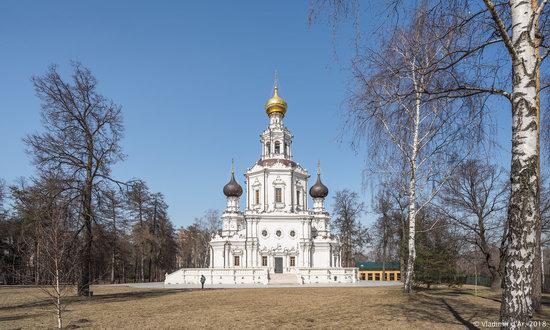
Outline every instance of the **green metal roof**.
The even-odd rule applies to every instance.
[[[362,270],[382,270],[383,266],[383,263],[379,262],[356,262],[356,267]],[[387,270],[400,270],[400,263],[398,262],[386,262],[384,268]]]

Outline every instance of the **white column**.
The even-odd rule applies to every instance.
[[[231,257],[232,257],[230,252],[230,248],[228,248],[227,251],[227,258],[228,262],[227,263],[229,268],[233,267],[233,261]]]

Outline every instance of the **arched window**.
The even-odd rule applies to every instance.
[[[280,143],[281,142],[277,141],[275,143],[275,148],[274,153],[276,154],[280,154]]]
[[[270,142],[267,142],[266,145],[265,150],[265,154],[268,155],[271,153],[270,146],[271,148],[271,146]]]
[[[255,205],[259,205],[260,203],[260,193],[259,189],[256,189],[254,192],[254,203]]]

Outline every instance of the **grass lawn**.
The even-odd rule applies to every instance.
[[[93,286],[94,297],[90,299],[71,297],[65,316],[65,324],[70,328],[148,329],[161,328],[196,329],[200,328],[267,329],[328,328],[332,329],[387,328],[420,328],[443,329],[472,327],[482,321],[498,321],[499,295],[486,289],[479,289],[476,297],[472,287],[453,289],[440,288],[419,291],[410,296],[402,293],[400,287],[344,288],[277,288],[255,289],[210,289],[200,290],[178,289],[140,289],[117,286]],[[20,287],[0,286],[0,329],[20,329],[52,328],[56,325],[53,315],[52,308],[45,295],[40,289],[33,287]],[[550,298],[545,296],[545,306],[542,314],[537,314],[536,319],[550,321]]]

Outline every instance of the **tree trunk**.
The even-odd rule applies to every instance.
[[[111,263],[111,276],[110,280],[111,284],[114,284],[115,280],[116,255],[117,232],[116,221],[116,204],[115,197],[114,193],[111,192],[112,213],[113,221],[113,245]]]
[[[39,285],[40,283],[40,271],[39,266],[40,250],[40,246],[38,240],[36,240],[35,245],[35,250],[34,271],[35,285]]]
[[[536,83],[537,59],[535,48],[535,31],[530,25],[530,20],[533,14],[533,9],[530,2],[519,0],[510,0],[511,11],[512,41],[515,51],[512,56],[513,74],[512,83],[513,87],[512,98],[512,155],[511,178],[511,193],[508,211],[508,242],[500,318],[511,328],[527,328],[527,322],[531,320],[533,311],[531,297],[532,293],[533,265],[536,249],[536,223],[540,221],[539,198],[540,191],[538,173],[537,169],[539,158],[537,147],[539,136],[538,116]]]
[[[490,248],[487,242],[485,234],[485,225],[483,216],[482,211],[478,215],[479,237],[479,243],[478,245],[485,258],[485,262],[488,269],[491,275],[491,289],[496,291],[496,290],[500,289],[502,282],[502,277],[499,271],[501,264],[501,259],[499,254],[499,260],[494,260],[494,259],[491,253]]]
[[[407,268],[404,287],[404,291],[411,294],[413,285],[414,277],[414,265],[416,256],[415,243],[415,222],[416,214],[415,195],[414,178],[411,182],[410,186],[409,198],[411,201],[409,205],[409,228],[408,249],[408,253]]]
[[[540,232],[538,227],[537,230],[537,235],[534,261],[533,268],[533,285],[532,302],[532,306],[535,311],[540,311],[542,307],[541,305],[542,289],[542,270],[541,255],[540,236]]]
[[[141,255],[140,268],[141,274],[140,272],[141,277],[140,279],[142,283],[145,282],[145,270],[144,272],[145,265],[145,261],[144,263],[145,258],[143,250],[142,249]]]
[[[541,232],[542,228],[540,213],[540,205],[538,211],[538,215],[536,225],[536,250],[534,263],[533,282],[532,304],[534,311],[540,311],[542,307],[541,303],[542,295],[542,271],[541,248]],[[537,126],[540,127],[540,59],[541,61],[540,54],[539,45],[541,41],[539,35],[535,34],[536,44],[535,52],[537,61],[539,63],[536,67],[536,75],[535,79],[536,83],[536,108],[538,109],[537,114]],[[537,153],[539,156],[537,164],[537,176],[540,180],[540,139],[537,139]],[[538,0],[532,0],[531,3],[534,11],[538,9]],[[539,29],[539,23],[536,19],[534,28],[537,32]],[[540,199],[540,192],[539,197]]]
[[[501,275],[497,272],[493,273],[492,272],[491,290],[492,290],[496,291],[500,289],[502,285],[502,279]]]
[[[91,280],[92,245],[93,240],[92,223],[92,184],[90,179],[86,185],[83,196],[83,211],[82,215],[84,223],[84,247],[81,268],[81,275],[80,282],[78,286],[78,294],[81,296],[89,296],[89,288]]]
[[[116,263],[115,256],[115,250],[114,248],[112,252],[111,265],[111,270],[110,283],[113,284],[115,283],[115,261]]]
[[[55,301],[56,311],[56,315],[58,327],[58,329],[63,329],[62,316],[61,294],[61,288],[59,279],[60,279],[59,265],[57,255],[54,260],[55,274],[55,295],[56,303]]]
[[[421,97],[418,87],[415,75],[415,68],[413,64],[412,71],[412,78],[416,94],[415,107],[415,113],[412,152],[410,163],[409,201],[409,228],[408,245],[409,251],[408,255],[407,270],[404,288],[405,293],[411,293],[412,291],[414,279],[414,265],[416,257],[415,238],[416,212],[416,179],[417,161],[419,140]]]

